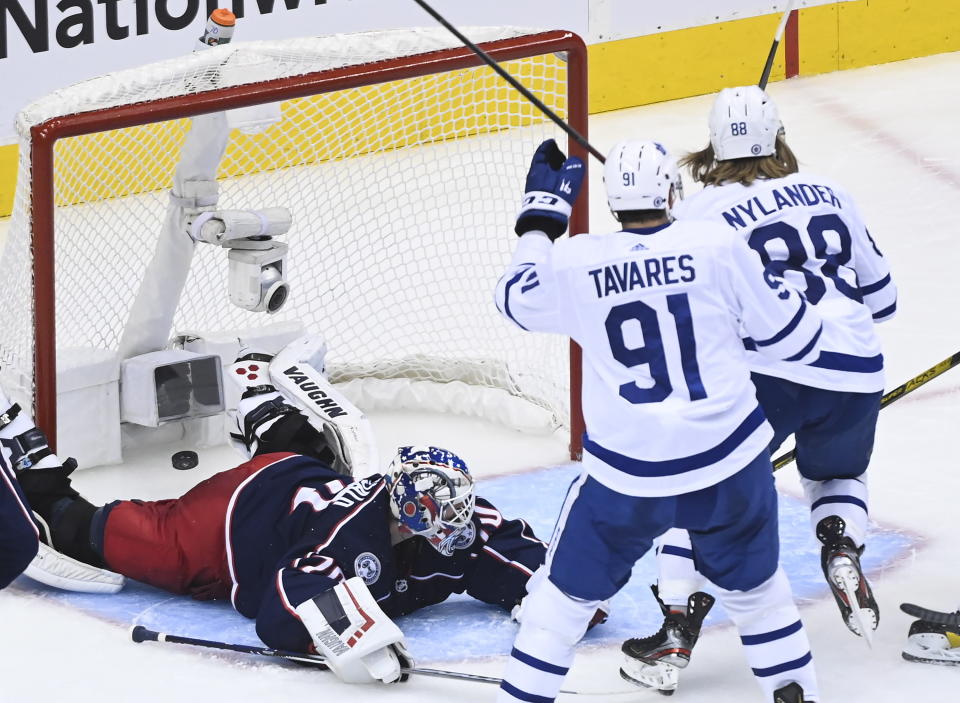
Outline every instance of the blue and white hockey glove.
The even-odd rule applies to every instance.
[[[536,150],[526,178],[525,193],[514,231],[519,235],[535,230],[544,231],[552,242],[566,231],[572,208],[582,185],[585,169],[582,160],[576,157],[567,158],[552,139],[543,142]]]

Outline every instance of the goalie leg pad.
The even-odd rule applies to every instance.
[[[316,370],[326,377],[325,360],[327,352],[327,345],[325,339],[320,335],[315,333],[301,336],[283,348],[276,356],[278,365],[290,365],[296,363],[304,364]]]
[[[228,376],[240,392],[243,399],[253,396],[272,392],[276,390],[269,382],[269,365],[273,358],[271,355],[247,349],[241,349],[240,354],[233,364],[228,368]]]
[[[379,681],[390,683],[407,680],[401,669],[412,668],[413,662],[405,647],[403,635],[399,628],[381,609],[360,577],[353,577],[295,607],[295,611],[308,631],[318,652],[324,656],[329,667],[342,681],[349,683],[373,683]]]
[[[311,364],[322,363],[322,356],[314,347],[321,342],[311,343],[312,337],[306,337],[294,341],[278,354],[270,365],[270,378],[276,388],[304,412],[308,419],[319,431],[323,432],[325,427],[330,427],[342,440],[342,452],[344,460],[352,469],[352,475],[365,476],[379,470],[376,447],[371,426],[365,415],[328,381],[325,375]]]
[[[285,414],[297,412],[295,408],[285,402],[275,387],[269,383],[269,365],[273,356],[248,349],[241,349],[240,355],[228,369],[227,376],[240,393],[236,409],[229,411],[232,427],[229,433],[230,443],[243,455],[250,458],[264,452],[259,446],[260,435]]]
[[[39,552],[24,572],[26,576],[46,585],[64,590],[89,593],[111,594],[120,591],[126,582],[122,575],[78,561],[56,551],[45,544],[40,543]]]

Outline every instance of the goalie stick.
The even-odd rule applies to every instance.
[[[796,4],[796,0],[790,0],[787,5],[777,29],[760,79],[758,85],[762,90],[766,89],[775,58],[787,24]]]
[[[605,157],[595,148],[574,128],[563,120],[504,69],[490,56],[478,46],[472,42],[424,0],[413,0],[440,24],[449,31],[461,42],[544,114],[562,129],[578,144],[589,151],[601,164],[605,163]]]
[[[317,667],[322,670],[328,670],[324,657],[320,656],[283,650],[187,637],[158,632],[137,624],[130,631],[131,639],[136,643],[151,641],[179,644],[223,650],[286,660]],[[503,679],[454,671],[416,667],[409,669],[401,669],[402,673],[414,675],[450,679],[463,680],[500,685]],[[636,688],[628,691],[588,692],[561,690],[560,693],[575,695],[591,695],[596,696],[630,694],[636,694]]]
[[[951,628],[960,628],[960,611],[951,613],[945,613],[928,609],[911,603],[901,603],[900,609],[907,614],[927,622]]]
[[[919,374],[903,384],[883,395],[880,402],[880,409],[884,408],[949,370],[960,365],[960,351]],[[773,467],[775,471],[797,459],[795,450],[790,450],[773,460]]]

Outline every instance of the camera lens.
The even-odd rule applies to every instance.
[[[285,282],[280,282],[272,287],[268,292],[266,308],[269,315],[277,312],[283,307],[287,300],[289,292],[289,285]]]

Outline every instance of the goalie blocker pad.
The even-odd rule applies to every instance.
[[[401,670],[412,668],[413,662],[404,645],[404,638],[400,629],[381,609],[360,577],[353,577],[295,607],[295,612],[308,631],[318,652],[324,656],[329,667],[342,681],[349,683],[373,683],[379,681],[390,683],[406,680],[408,675]]]

